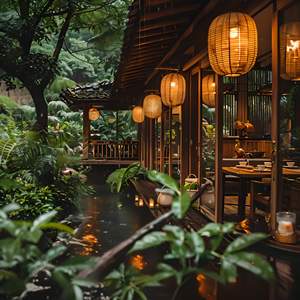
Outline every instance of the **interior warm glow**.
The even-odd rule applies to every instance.
[[[291,51],[295,51],[299,49],[300,47],[300,42],[299,40],[293,41],[295,40],[290,40],[290,45],[287,45],[287,52]]]
[[[230,28],[230,38],[233,39],[238,38],[239,34],[239,28],[237,27],[232,27],[234,28]]]
[[[170,84],[171,87],[176,87],[176,82],[173,82],[173,80]]]

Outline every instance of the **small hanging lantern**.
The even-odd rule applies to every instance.
[[[144,112],[142,107],[140,106],[135,106],[132,110],[132,118],[134,122],[138,123],[142,123],[144,120]]]
[[[147,95],[144,99],[143,104],[143,108],[145,116],[152,119],[158,118],[161,115],[162,111],[162,106],[161,97],[157,95],[153,94],[149,95]]]
[[[161,95],[163,104],[168,107],[172,107],[176,106],[181,105],[184,103],[186,91],[186,85],[185,78],[181,75],[177,73],[171,73],[164,76],[161,81]]]
[[[95,108],[91,108],[90,110],[89,108],[89,120],[93,121],[97,120],[100,116],[100,114],[99,110]]]
[[[216,93],[215,84],[215,76],[212,74],[205,76],[202,81],[202,95],[203,103],[210,107],[215,107],[215,97]]]
[[[208,52],[210,64],[215,72],[220,75],[235,77],[245,74],[251,70],[256,61],[258,47],[257,28],[254,19],[247,14],[235,12],[231,12],[219,16],[214,19],[209,28],[208,37]]]
[[[300,81],[300,22],[295,22],[282,25],[280,29],[280,74],[283,79],[287,80]]]

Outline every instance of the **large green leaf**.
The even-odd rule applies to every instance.
[[[40,225],[40,228],[43,229],[53,229],[57,230],[61,232],[65,232],[71,235],[75,234],[74,233],[74,229],[70,227],[67,225],[61,223],[53,222],[48,222],[48,223]]]
[[[237,274],[237,269],[236,265],[232,263],[226,259],[223,259],[221,263],[221,268],[220,272],[221,276],[225,281],[226,282],[228,282],[232,283],[236,282]]]
[[[234,240],[233,242],[228,245],[225,251],[225,254],[240,251],[253,245],[267,238],[268,237],[266,234],[262,233],[252,233],[254,234],[243,235]]]
[[[249,271],[258,276],[266,280],[274,280],[275,277],[273,268],[272,267],[266,260],[257,254],[253,253],[245,252],[239,252],[237,253],[229,254],[224,256],[223,259],[224,260],[231,264],[234,264],[244,269]]]
[[[49,212],[44,214],[35,219],[32,226],[31,230],[34,231],[36,229],[49,222],[57,213],[56,211],[51,211]]]
[[[178,196],[174,196],[173,198],[172,207],[172,211],[177,218],[182,219],[185,215],[189,208],[191,203],[191,200],[189,194],[185,191],[184,191]]]
[[[147,177],[152,181],[157,182],[164,186],[169,188],[178,194],[180,194],[179,188],[177,183],[173,178],[168,175],[164,173],[159,172],[155,170],[152,170],[147,172]]]
[[[162,244],[163,243],[167,241],[167,234],[164,232],[155,231],[148,234],[138,241],[137,241],[133,247],[130,251],[130,252],[147,249],[147,248],[151,248]]]

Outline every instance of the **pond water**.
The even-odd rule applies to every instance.
[[[84,245],[74,245],[73,252],[77,254],[99,256],[131,235],[138,229],[153,219],[151,214],[146,206],[140,207],[135,205],[133,200],[120,195],[111,193],[104,182],[108,172],[98,169],[94,169],[89,175],[89,180],[94,186],[96,190],[96,194],[94,197],[83,199],[83,206],[84,220],[78,232],[77,237]],[[247,272],[241,271],[238,281],[235,283],[223,286],[206,277],[202,274],[191,280],[181,289],[176,299],[181,300],[205,299],[210,300],[240,299],[247,300],[300,300],[300,257],[293,255],[282,255],[282,253],[268,250],[264,250],[264,254],[268,257],[269,261],[273,264],[277,274],[277,279],[275,284],[271,285]],[[137,269],[151,270],[164,252],[160,248],[142,253],[138,253],[128,261]],[[171,300],[174,291],[176,287],[173,281],[167,282],[162,288],[147,291],[148,300]]]

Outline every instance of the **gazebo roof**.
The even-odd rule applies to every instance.
[[[83,108],[89,106],[95,106],[103,108],[107,108],[113,105],[112,104],[116,105],[118,103],[112,103],[111,95],[112,89],[112,84],[108,81],[102,81],[98,82],[84,85],[79,85],[73,88],[68,88],[62,91],[60,96],[65,103],[70,107],[74,109],[78,109]]]

